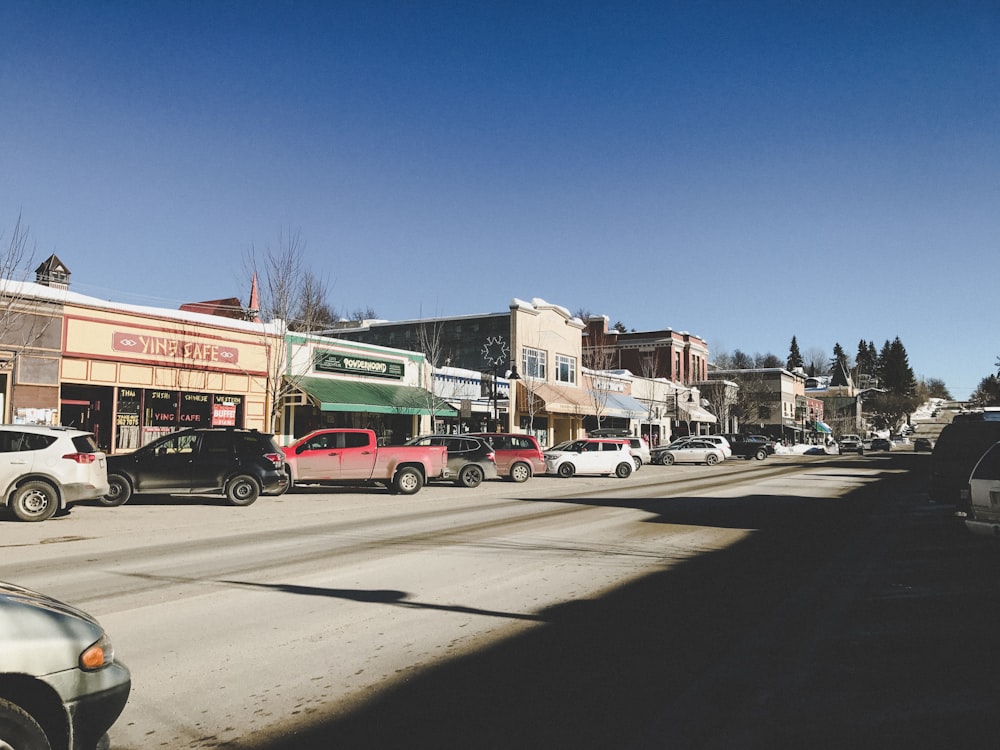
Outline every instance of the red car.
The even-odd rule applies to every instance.
[[[475,436],[488,440],[494,447],[497,468],[500,475],[519,483],[525,481],[535,474],[545,474],[545,465],[543,453],[537,441],[533,436],[525,434],[497,433],[474,433]]]

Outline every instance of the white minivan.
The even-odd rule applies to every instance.
[[[965,520],[966,527],[974,534],[1000,538],[1000,442],[994,444],[984,453],[975,466],[970,477],[967,488],[961,491],[962,499],[968,510]]]

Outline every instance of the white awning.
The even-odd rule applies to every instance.
[[[705,423],[715,423],[718,421],[716,417],[706,410],[697,405],[692,403],[686,404],[680,403],[680,421],[687,421]]]

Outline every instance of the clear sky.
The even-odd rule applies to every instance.
[[[19,213],[30,228],[37,263],[55,251],[71,271],[72,290],[110,300],[168,307],[206,299],[249,296],[244,260],[250,248],[276,247],[282,233],[299,232],[310,268],[330,285],[330,306],[343,313],[370,307],[387,320],[504,311],[512,298],[535,298],[609,317],[639,331],[671,327],[704,337],[712,350],[787,354],[793,334],[804,354],[839,344],[853,357],[860,339],[881,345],[899,335],[917,377],[943,379],[955,397],[966,398],[1000,357],[1000,252],[1000,3],[955,1],[677,2],[334,0],[327,2],[64,2],[5,0],[0,5],[0,229],[5,245]]]

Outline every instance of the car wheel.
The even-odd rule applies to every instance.
[[[517,483],[522,483],[528,480],[531,476],[531,470],[529,466],[521,461],[511,466],[509,476],[511,480]]]
[[[642,460],[638,457],[633,457],[633,461],[635,466],[635,470],[637,470],[637,471],[641,468],[642,464]]]
[[[565,462],[558,467],[558,474],[560,477],[567,478],[571,477],[575,473],[575,469],[574,465],[569,462]]]
[[[671,454],[668,453],[663,455],[663,463],[666,465],[673,465],[675,462],[675,457]]]
[[[715,454],[710,454],[706,456],[706,465],[712,466],[718,463],[719,459]]]
[[[766,459],[768,455],[766,449],[761,448],[756,452],[755,457],[757,460],[762,461]]]
[[[633,471],[633,464],[625,462],[618,464],[615,472],[616,476],[623,479],[629,477]]]
[[[52,517],[58,508],[58,500],[56,490],[49,484],[42,481],[29,481],[17,488],[11,501],[11,508],[16,518],[22,521],[43,521]]]
[[[408,495],[412,495],[418,492],[423,486],[423,477],[420,471],[412,467],[405,467],[398,471],[392,483],[393,491],[399,494]]]
[[[29,750],[50,750],[50,744],[43,730],[33,717],[19,706],[6,700],[0,699],[0,747]]]
[[[484,472],[478,465],[468,465],[461,470],[456,483],[460,486],[467,488],[474,488],[480,485],[484,478]]]
[[[231,480],[227,486],[226,491],[226,496],[229,503],[235,506],[248,506],[256,501],[260,493],[260,487],[254,478],[248,475],[238,475]]]
[[[130,483],[125,477],[116,474],[108,475],[109,487],[109,493],[99,498],[99,502],[105,506],[110,507],[116,507],[125,504],[130,498],[132,494],[132,489]]]

